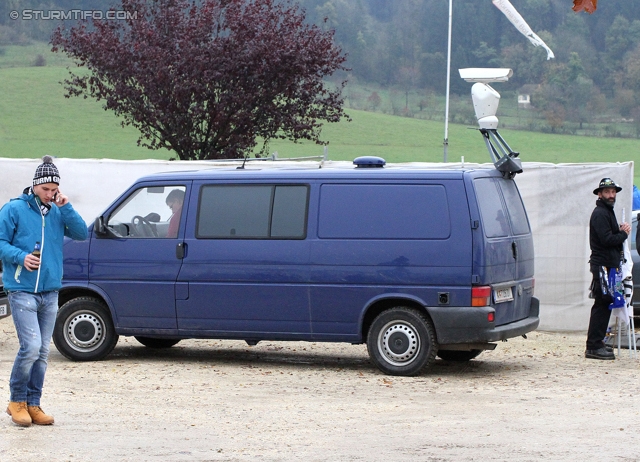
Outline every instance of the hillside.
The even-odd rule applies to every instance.
[[[98,102],[78,98],[66,99],[60,82],[69,75],[60,62],[57,66],[27,67],[0,67],[0,157],[39,157],[44,154],[70,158],[165,159],[172,157],[169,151],[152,151],[136,146],[137,131],[129,127],[122,128],[118,119],[111,113],[104,111]],[[326,126],[322,138],[329,142],[329,159],[350,160],[361,155],[379,155],[391,162],[409,162],[416,161],[439,162],[443,161],[443,146],[444,128],[442,122],[395,116],[349,109],[352,120]],[[501,132],[513,149],[520,152],[523,161],[559,162],[640,161],[640,139],[601,138],[545,134],[523,131],[505,130]],[[479,132],[464,125],[450,124],[448,161],[459,162],[462,156],[469,162],[487,162],[489,157]],[[323,147],[310,143],[295,144],[285,141],[273,141],[270,146],[270,152],[278,151],[279,157],[322,155]],[[635,183],[640,185],[640,174],[636,173]],[[4,59],[15,59],[8,55]]]

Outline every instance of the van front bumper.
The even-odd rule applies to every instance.
[[[539,324],[539,299],[532,297],[529,316],[524,319],[498,326],[488,320],[488,314],[495,311],[490,307],[429,307],[428,311],[434,324],[438,343],[442,346],[452,344],[478,344],[498,341],[523,335],[536,329]]]

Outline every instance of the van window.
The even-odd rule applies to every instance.
[[[528,234],[530,230],[525,208],[515,184],[513,181],[500,181],[499,183],[502,190],[514,235]]]
[[[284,238],[290,237],[295,238],[303,238],[305,235],[305,229],[307,213],[307,195],[308,188],[304,186],[276,186],[273,207],[271,229],[271,237]]]
[[[201,189],[198,211],[196,236],[200,238],[235,239],[304,239],[306,234],[306,223],[308,199],[308,187],[304,185],[207,185]]]
[[[482,178],[474,180],[474,185],[484,228],[485,236],[489,238],[505,237],[509,235],[509,225],[502,207],[502,201],[495,181],[490,178]]]
[[[185,186],[152,186],[138,189],[123,201],[116,210],[112,212],[106,224],[116,236],[130,238],[173,238],[177,236],[185,193]]]
[[[324,184],[321,189],[321,196],[319,212],[319,237],[329,239],[447,239],[450,235],[451,228],[446,191],[443,185],[337,184]]]

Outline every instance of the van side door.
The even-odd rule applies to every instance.
[[[261,335],[286,339],[302,338],[310,333],[310,323],[308,293],[309,269],[309,245],[306,239],[309,192],[309,184],[219,182],[194,183],[191,202],[198,204],[189,208],[184,262],[179,275],[179,284],[188,286],[188,297],[177,300],[178,327],[183,333],[209,331],[213,335],[252,338],[260,339]]]
[[[176,256],[176,249],[184,234],[184,225],[191,182],[169,183],[154,182],[135,185],[109,210],[102,217],[105,227],[106,234],[101,236],[94,230],[90,247],[90,257],[89,282],[100,289],[115,311],[114,321],[117,328],[148,329],[177,329],[175,308],[176,290],[176,280],[183,261]]]

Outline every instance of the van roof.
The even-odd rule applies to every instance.
[[[158,172],[142,177],[137,181],[155,181],[168,180],[172,181],[213,179],[217,180],[268,179],[306,180],[321,179],[378,179],[389,178],[423,179],[427,177],[436,179],[459,179],[465,175],[478,176],[501,176],[500,172],[492,168],[472,169],[428,168],[407,166],[376,168],[346,168],[326,167],[320,168],[304,167],[272,167],[262,168],[251,166],[242,169],[233,167],[217,167],[193,170]]]

